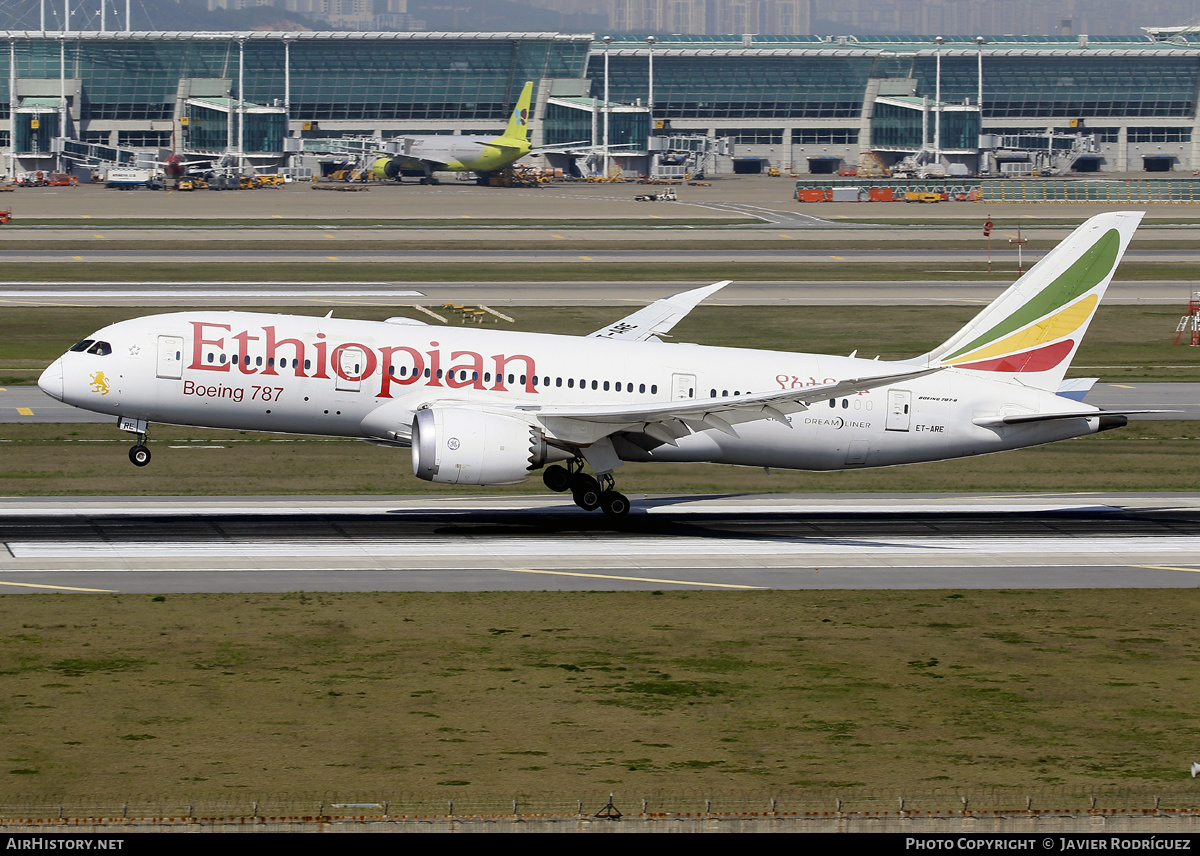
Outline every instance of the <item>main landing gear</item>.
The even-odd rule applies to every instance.
[[[626,517],[630,508],[630,502],[626,496],[615,490],[615,481],[610,473],[603,474],[598,479],[582,472],[583,460],[575,459],[565,466],[551,465],[544,470],[543,481],[547,488],[556,492],[571,491],[575,503],[581,508],[589,511],[600,508],[606,516],[616,519]]]

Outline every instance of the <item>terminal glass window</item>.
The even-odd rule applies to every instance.
[[[286,116],[281,111],[271,113],[246,113],[243,118],[243,151],[252,153],[281,152],[283,148],[283,138],[286,134]]]
[[[724,119],[794,117],[833,118],[858,118],[872,59],[868,58],[831,56],[812,57],[743,55],[684,57],[664,54],[655,56],[654,91],[654,111],[657,118]],[[629,104],[648,99],[649,74],[646,56],[609,56],[609,87],[611,100]],[[592,97],[604,97],[604,52],[597,50],[590,57],[588,72],[592,82]]]
[[[1022,56],[1014,57],[989,56],[985,50],[983,57],[983,108],[985,117],[997,118],[1042,117],[1067,118],[1165,116],[1193,116],[1200,67],[1194,58],[1161,56],[1108,57],[1068,55],[1047,57]],[[978,68],[976,56],[942,58],[941,91],[943,102],[974,103],[978,96]],[[918,57],[914,67],[919,80],[918,95],[934,96],[936,85],[936,57]]]
[[[1192,142],[1192,129],[1188,127],[1130,127],[1128,131],[1128,142],[1133,143],[1158,143],[1181,142]]]
[[[940,131],[942,149],[974,149],[978,147],[978,140],[980,129],[980,119],[978,111],[966,111],[962,110],[948,111],[943,110],[941,114]],[[931,126],[934,119],[931,115]]]
[[[719,137],[733,137],[736,144],[755,145],[781,145],[783,140],[783,128],[719,128],[715,135]]]
[[[147,147],[160,148],[171,147],[171,131],[119,131],[118,136],[118,145],[128,147]],[[95,141],[103,144],[108,142],[108,136],[105,132],[102,139]]]
[[[924,141],[924,121],[922,111],[878,101],[874,106],[871,122],[871,145],[875,147],[920,149]]]
[[[184,131],[186,148],[197,151],[225,151],[230,141],[229,136],[228,116],[226,112],[197,105],[188,105],[187,112],[189,121]]]
[[[835,128],[833,129],[795,129],[792,134],[792,144],[797,145],[824,145],[857,144],[859,139],[859,128]]]
[[[40,113],[18,112],[14,118],[15,134],[15,148],[18,153],[48,155],[52,153],[52,140],[58,135],[59,117],[57,113]]]
[[[552,103],[547,105],[543,126],[545,145],[591,144],[592,140],[593,124],[591,111]],[[599,119],[596,128],[600,127]],[[598,135],[603,133],[598,130]]]

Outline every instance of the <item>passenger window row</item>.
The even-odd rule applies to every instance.
[[[635,384],[631,382],[617,382],[581,379],[557,377],[553,379],[549,376],[533,376],[531,380],[527,375],[521,375],[507,374],[507,383],[525,385],[529,379],[532,386],[550,387],[552,385],[557,388],[586,389],[590,382],[590,389],[631,393],[635,392]],[[474,382],[478,380],[479,375],[476,371],[458,370],[457,380],[461,382]],[[390,376],[408,377],[409,370],[407,366],[400,366],[398,373],[396,366],[392,365],[387,368]],[[637,385],[637,393],[644,394],[649,390],[650,394],[657,394],[657,384],[649,384],[642,383]],[[454,379],[455,372],[438,369],[436,373],[437,379]],[[483,376],[483,382],[487,384],[492,382],[492,373],[486,371]],[[430,378],[434,375],[429,368],[424,368],[423,377]]]
[[[207,363],[217,363],[224,365],[227,361],[232,365],[236,365],[238,361],[238,356],[228,357],[223,353],[208,352],[206,356]],[[290,362],[286,359],[282,358],[277,361],[273,357],[266,360],[266,364],[270,367],[289,368],[296,369],[299,365],[299,360],[294,358]],[[261,355],[253,359],[256,366],[260,367],[264,366],[264,359]],[[251,365],[251,355],[245,355],[243,364],[247,366]],[[311,369],[311,360],[306,359],[303,366],[306,371]]]
[[[566,378],[565,387],[571,389],[587,389],[590,382],[590,389],[631,393],[635,392],[634,382],[608,381]],[[546,387],[553,386],[561,389],[564,385],[564,377],[536,376],[532,376],[532,385]],[[238,356],[228,357],[225,353],[209,352],[206,356],[207,363],[224,365],[227,361],[232,365],[238,362]],[[637,394],[658,394],[657,384],[638,383],[636,387]],[[390,376],[409,377],[409,367],[401,365],[398,372],[396,365],[390,365],[387,370]],[[529,379],[527,375],[507,374],[507,383],[524,386]],[[478,378],[478,372],[459,370],[457,380],[475,382]],[[436,373],[437,379],[453,379],[454,372],[439,369]],[[288,360],[280,358],[277,363],[279,368],[289,368]],[[492,383],[492,373],[484,372],[483,383]],[[259,367],[263,366],[264,358],[259,356],[254,359],[254,364]],[[435,374],[425,367],[422,377],[431,378]],[[311,361],[306,359],[303,364],[305,372],[311,370]],[[276,359],[270,358],[265,361],[269,367],[276,367]],[[243,365],[251,366],[251,355],[245,355]],[[289,366],[294,369],[299,365],[298,359],[292,359]],[[90,342],[86,341],[71,350],[78,350]]]

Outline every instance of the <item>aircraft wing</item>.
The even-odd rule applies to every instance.
[[[728,285],[732,281],[722,281],[713,284],[660,299],[613,324],[589,334],[589,337],[598,337],[636,341],[643,341],[666,333],[691,312],[699,302]]]
[[[813,403],[907,381],[941,370],[926,368],[921,370],[857,378],[811,387],[716,398],[686,399],[641,406],[614,405],[593,407],[569,406],[527,406],[518,409],[536,412],[537,417],[560,438],[568,441],[586,432],[571,429],[567,423],[590,423],[597,429],[589,433],[595,436],[581,445],[622,430],[640,431],[664,442],[672,443],[692,430],[701,431],[712,428],[737,437],[733,424],[771,418],[790,426],[786,414],[806,411]]]

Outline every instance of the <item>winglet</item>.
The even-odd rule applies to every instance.
[[[660,299],[622,319],[590,334],[590,337],[598,337],[642,341],[666,333],[685,317],[702,301],[732,282],[727,280]]]
[[[504,138],[528,141],[530,113],[530,108],[532,97],[533,81],[527,81],[517,101],[507,126],[502,136]]]

